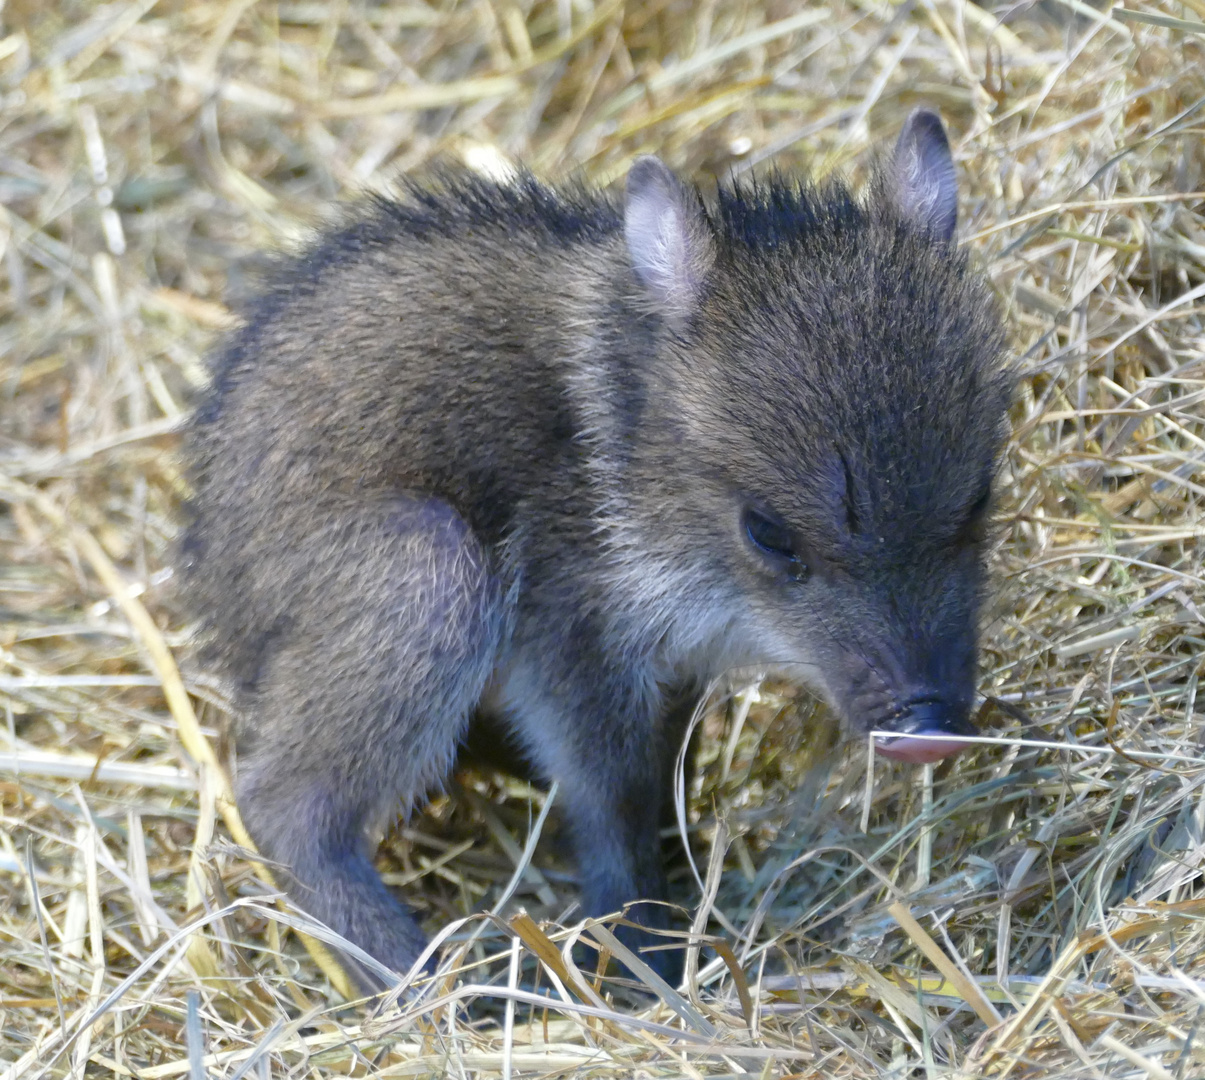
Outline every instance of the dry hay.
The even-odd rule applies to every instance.
[[[11,1078],[50,1075],[729,1076],[1034,1075],[1187,1078],[1205,1071],[1205,722],[1195,706],[1205,633],[1200,603],[1205,388],[1203,162],[1205,1],[1162,2],[1142,16],[1060,0],[990,12],[958,0],[785,2],[450,1],[170,0],[8,0],[0,36],[0,306],[0,557],[5,730],[0,736],[0,1065]],[[440,979],[414,999],[355,1009],[342,1004],[263,881],[214,817],[229,813],[215,759],[187,728],[196,702],[214,747],[223,717],[212,686],[198,673],[176,674],[189,629],[166,585],[179,481],[173,435],[204,377],[202,355],[263,250],[289,243],[344,199],[438,159],[616,179],[636,154],[653,150],[700,178],[759,166],[858,170],[918,101],[939,106],[951,126],[965,188],[963,231],[1007,304],[1024,372],[1001,489],[998,600],[984,634],[984,730],[1004,740],[929,773],[877,763],[868,782],[863,746],[830,755],[817,709],[786,686],[737,686],[707,712],[702,788],[692,794],[691,830],[707,899],[694,925],[729,946],[702,949],[685,993],[649,984],[643,997],[574,964],[570,938],[607,946],[607,930],[574,924],[571,877],[548,842],[529,866],[523,839],[546,797],[498,777],[471,776],[384,848],[383,865],[435,928],[515,897],[501,915],[459,923]],[[682,867],[676,895],[695,906],[701,893]]]

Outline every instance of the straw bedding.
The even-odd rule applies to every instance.
[[[0,1071],[5,1077],[82,1076],[908,1076],[1194,1077],[1205,1071],[1205,718],[1196,700],[1205,642],[1200,509],[1205,489],[1205,3],[1199,0],[1100,11],[1074,0],[987,9],[958,0],[770,2],[155,0],[11,0],[0,9],[0,589]],[[380,863],[434,930],[455,922],[439,978],[408,998],[350,1007],[299,940],[305,917],[274,907],[269,870],[251,861],[226,789],[227,721],[220,687],[188,661],[189,622],[172,588],[171,544],[184,487],[174,451],[181,421],[206,379],[203,356],[268,251],[291,245],[348,200],[441,161],[497,172],[520,160],[541,174],[613,182],[637,154],[653,151],[699,180],[764,168],[863,175],[871,153],[921,101],[941,109],[950,127],[964,190],[962,233],[1006,305],[1021,370],[993,553],[996,595],[984,627],[980,724],[997,741],[931,772],[868,762],[864,746],[837,745],[824,711],[795,686],[743,680],[718,688],[705,713],[701,774],[686,803],[698,876],[683,862],[673,885],[701,943],[681,992],[581,963],[618,945],[607,926],[580,925],[546,794],[499,776],[463,773],[445,796],[386,839]]]

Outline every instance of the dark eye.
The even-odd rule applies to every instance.
[[[750,542],[763,554],[786,566],[794,579],[802,578],[807,572],[807,567],[801,557],[796,539],[789,527],[780,519],[775,516],[758,510],[747,509],[744,516],[745,529]]]

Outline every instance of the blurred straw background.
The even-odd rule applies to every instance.
[[[0,1076],[69,1076],[839,1077],[934,1076],[1199,1078],[1205,1071],[1205,721],[1197,697],[1205,643],[1200,504],[1205,491],[1205,1],[1161,0],[1131,12],[1064,0],[986,7],[955,0],[783,2],[728,0],[159,0],[7,0],[0,9],[0,817]],[[270,888],[223,828],[222,776],[186,729],[194,708],[217,756],[227,754],[221,690],[188,663],[189,626],[171,586],[171,542],[183,486],[173,453],[181,420],[206,380],[203,356],[268,251],[291,245],[348,200],[439,161],[614,182],[636,154],[655,151],[702,184],[757,168],[858,174],[919,102],[939,107],[950,127],[964,191],[962,232],[1007,307],[1023,372],[1001,487],[996,599],[984,629],[981,724],[1002,740],[931,772],[866,762],[865,746],[835,746],[828,718],[797,688],[774,684],[721,687],[704,717],[703,773],[688,799],[693,848],[705,890],[683,863],[673,889],[706,942],[682,992],[584,967],[572,939],[610,949],[609,929],[576,922],[571,869],[557,845],[555,804],[531,863],[523,850],[546,795],[501,777],[463,773],[449,794],[387,839],[380,860],[433,932],[457,919],[440,978],[403,1001],[347,1006],[296,938],[302,917],[273,908]]]

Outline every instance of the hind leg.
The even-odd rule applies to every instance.
[[[483,549],[456,512],[439,500],[413,497],[372,505],[314,507],[310,534],[291,540],[287,567],[282,559],[279,586],[290,591],[287,622],[273,637],[250,702],[246,742],[240,740],[238,797],[249,831],[267,856],[290,868],[286,887],[298,905],[390,967],[405,972],[426,945],[416,921],[381,881],[372,864],[374,834],[400,810],[410,811],[446,774],[494,663],[503,621],[500,593]],[[356,970],[357,981],[372,987],[373,979]]]

